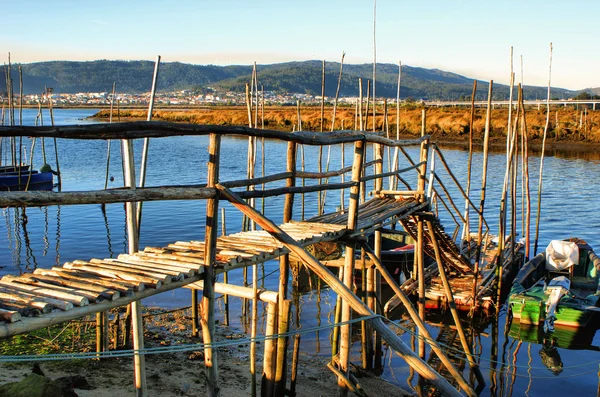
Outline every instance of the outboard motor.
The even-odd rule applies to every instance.
[[[545,291],[549,296],[546,302],[546,316],[543,328],[545,333],[549,333],[554,332],[554,322],[556,319],[555,313],[559,303],[563,296],[565,296],[570,290],[571,281],[566,276],[560,276],[550,280],[545,290]]]

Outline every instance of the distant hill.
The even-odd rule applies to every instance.
[[[150,91],[154,63],[149,61],[119,61],[100,60],[87,62],[59,61],[22,64],[24,90],[25,94],[40,93],[45,87],[52,87],[56,93],[106,92],[111,90],[114,81],[119,92],[137,93]],[[241,92],[245,91],[245,83],[250,81],[252,69],[250,65],[217,66],[211,65],[196,65],[174,62],[160,64],[158,91],[173,91],[186,89],[201,90],[207,87]],[[402,66],[401,98],[456,100],[461,97],[470,97],[474,80],[457,74],[436,69]],[[258,65],[259,84],[264,85],[264,90],[285,93],[321,94],[322,61],[304,61],[262,65]],[[372,64],[344,64],[340,96],[358,96],[358,78],[363,78],[364,90],[368,80],[372,78]],[[376,93],[378,97],[396,98],[398,65],[381,63],[377,65],[377,80]],[[335,96],[340,63],[327,62],[325,96]],[[546,88],[525,86],[526,99],[546,98]],[[494,88],[494,99],[508,98],[508,86],[496,84]],[[562,97],[573,97],[577,92],[559,88],[552,88],[553,96]],[[478,81],[478,95],[482,100],[487,94],[487,82]],[[17,66],[13,65],[12,74],[16,93],[18,90],[18,77]],[[0,70],[0,93],[6,92],[4,70]]]

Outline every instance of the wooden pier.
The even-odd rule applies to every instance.
[[[349,371],[350,329],[348,321],[354,316],[364,317],[376,334],[363,332],[375,348],[372,356],[377,363],[382,339],[429,383],[446,395],[475,395],[474,390],[427,332],[422,311],[419,316],[405,294],[417,290],[423,295],[425,282],[435,276],[435,272],[424,266],[425,253],[436,260],[438,275],[445,277],[446,269],[465,275],[473,274],[472,263],[462,255],[453,238],[445,233],[433,211],[431,196],[437,195],[436,202],[442,202],[433,177],[426,178],[429,144],[427,134],[416,140],[391,140],[380,135],[354,131],[341,131],[325,134],[302,132],[291,133],[250,128],[143,122],[60,127],[0,127],[0,134],[10,136],[55,137],[69,139],[122,139],[125,156],[126,188],[88,192],[8,192],[0,194],[0,206],[25,206],[127,203],[129,251],[115,258],[74,260],[49,269],[36,269],[33,273],[3,277],[0,282],[0,337],[8,337],[132,303],[134,348],[143,350],[143,331],[139,305],[141,299],[181,287],[192,288],[192,333],[203,333],[208,395],[218,395],[218,353],[209,345],[214,339],[214,292],[268,301],[267,335],[287,333],[290,315],[289,284],[289,254],[301,261],[337,293],[341,301],[340,315],[335,322],[343,322],[333,350],[338,352],[330,367],[336,374],[342,395],[356,388]],[[210,135],[207,184],[189,186],[136,187],[131,140],[139,138],[158,138],[179,135]],[[207,200],[205,241],[178,241],[163,247],[137,247],[136,203],[145,200]],[[379,296],[382,277],[393,287],[398,298],[409,311],[419,330],[453,380],[453,386],[387,327],[374,300],[365,303],[353,291],[354,252],[364,248],[373,265],[368,270],[368,290]],[[249,137],[249,145],[256,137],[286,141],[288,146],[286,171],[279,174],[234,181],[220,181],[219,174],[221,136],[242,135]],[[378,260],[381,254],[381,228],[400,224],[415,240],[417,257],[411,286],[400,289]],[[355,147],[352,165],[335,171],[309,172],[297,170],[297,145],[336,145],[351,144]],[[216,275],[238,268],[245,268],[277,258],[280,262],[279,291],[260,291],[255,284],[252,288],[216,283]],[[268,396],[286,394],[287,338],[280,336],[266,341],[261,394]],[[340,211],[294,222],[294,196],[325,191],[350,190],[348,201]],[[220,200],[227,200],[260,228],[217,237]],[[338,242],[346,246],[344,265],[335,276],[306,250],[307,246],[325,242]],[[285,195],[283,224],[277,226],[251,205],[254,198]],[[402,169],[395,163],[384,172],[384,146],[394,150],[397,161],[399,147],[421,145],[420,162],[407,158],[409,165]],[[134,355],[137,395],[146,396],[143,354]],[[348,179],[335,183],[300,186],[296,179],[325,179],[350,174]],[[397,190],[400,174],[414,172],[416,189]],[[371,186],[372,199],[360,203],[362,185]],[[374,162],[365,162],[366,143],[372,144],[375,152]],[[367,248],[365,236],[375,234],[375,249]],[[470,362],[479,384],[483,381],[476,363]],[[285,187],[267,187],[271,182],[285,182]],[[197,300],[196,290],[203,290],[203,300]],[[443,282],[448,292],[457,286]],[[470,357],[469,349],[461,338],[463,348]],[[376,170],[370,175],[365,171],[371,166]],[[383,181],[389,179],[389,186],[384,190]],[[293,361],[297,363],[297,352],[294,348]]]

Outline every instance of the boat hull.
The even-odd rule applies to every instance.
[[[19,173],[20,172],[11,172],[0,174],[0,190],[4,191],[31,190],[51,190],[53,186],[53,172],[47,172],[27,171]]]

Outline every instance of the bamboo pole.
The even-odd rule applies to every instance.
[[[460,393],[426,363],[415,355],[394,332],[387,327],[380,317],[375,315],[353,292],[342,283],[326,268],[317,261],[312,255],[307,252],[292,238],[271,221],[246,204],[232,191],[221,185],[216,185],[222,195],[237,208],[248,216],[253,218],[262,229],[266,231],[283,244],[302,260],[306,265],[322,279],[338,294],[343,296],[344,300],[351,305],[352,309],[362,316],[369,316],[368,320],[377,331],[381,332],[383,337],[394,350],[398,352],[403,359],[421,375],[435,386],[444,394],[451,396],[460,396]]]
[[[261,396],[265,397],[268,396],[272,396],[275,378],[276,339],[272,336],[276,334],[277,324],[277,319],[278,305],[277,301],[272,303],[268,303],[267,308],[267,315],[265,335],[266,339],[264,345],[263,375],[261,381]]]
[[[349,373],[349,362],[351,342],[351,324],[346,324],[340,327],[341,336],[340,340],[339,359],[340,371],[347,377]],[[356,185],[350,189],[350,200],[348,210],[347,230],[353,230],[356,228],[358,220],[358,199],[360,191],[360,185]],[[343,275],[343,281],[346,288],[351,289],[354,272],[354,257],[355,249],[354,245],[347,245],[345,252],[345,259]],[[363,141],[357,141],[355,144],[352,171],[352,181],[357,182],[361,179],[361,175],[365,146]],[[346,300],[342,298],[341,313],[341,322],[348,322],[351,318],[351,310],[350,306]],[[347,394],[348,388],[342,377],[338,377],[338,386],[341,394]]]
[[[207,391],[208,396],[219,396],[218,379],[218,365],[217,354],[210,345],[214,340],[215,332],[214,305],[215,301],[214,296],[215,271],[217,231],[218,227],[218,206],[219,196],[215,198],[207,200],[206,213],[204,275],[204,286],[202,304],[202,327],[203,341],[205,345],[204,353],[206,369]],[[219,175],[220,144],[221,142],[220,136],[215,134],[210,135],[209,152],[209,161],[207,171],[207,185],[212,188],[218,183]]]
[[[376,129],[376,109],[377,105],[376,94],[376,67],[377,63],[376,31],[376,0],[373,0],[373,71],[372,75],[373,79],[373,133]]]
[[[529,177],[529,160],[528,133],[526,119],[525,108],[522,101],[521,104],[522,112],[522,122],[523,148],[523,178],[522,183],[524,184],[525,206],[524,226],[525,246],[525,262],[529,261],[530,245],[531,200]],[[521,95],[522,100],[523,100],[523,95]]]
[[[158,54],[155,63],[151,92],[148,109],[147,121],[151,121],[157,84],[158,75],[161,56]],[[143,142],[142,157],[141,161],[140,174],[139,186],[144,188],[146,180],[146,176],[147,162],[149,146],[149,138],[145,138]],[[138,234],[140,233],[142,214],[142,210],[143,202],[139,202],[137,209],[137,220]]]
[[[224,293],[223,298],[225,310],[224,325],[228,327],[230,323],[229,308],[229,295]],[[221,208],[221,236],[227,236],[226,225],[226,217],[225,208]],[[229,275],[226,270],[223,274],[223,280],[224,284],[228,284],[229,280]]]
[[[138,251],[139,247],[139,239],[136,214],[136,202],[126,203],[128,250],[131,255]],[[138,351],[144,348],[143,336],[144,337],[141,300],[131,302],[130,309],[132,317],[133,339],[133,347],[135,351]],[[124,156],[125,176],[125,186],[132,190],[136,190],[135,181],[135,172],[133,146],[131,140],[123,140],[122,143]],[[136,397],[146,397],[147,395],[145,356],[135,352],[134,357],[134,374],[136,393]]]
[[[367,91],[365,115],[364,130],[368,130],[369,111],[370,107],[371,91],[371,80],[367,80]]]
[[[419,301],[418,305],[419,311],[419,316],[423,322],[425,319],[425,290],[424,267],[424,261],[423,220],[421,216],[417,216],[417,234],[416,255],[418,283],[418,291]],[[420,176],[418,180],[418,186],[417,190],[421,191],[425,191],[425,183],[427,167],[428,149],[430,144],[423,142],[421,145],[420,156],[420,160],[423,164],[420,170]],[[419,357],[423,360],[425,357],[425,343],[423,338],[419,338]],[[421,137],[425,136],[426,130],[426,109],[422,109],[422,116]],[[424,202],[426,198],[423,194],[419,199],[420,202]]]
[[[375,313],[380,314],[382,313],[377,302],[381,302],[381,274],[374,268],[369,269],[373,272],[372,280],[374,284],[375,300],[374,305]],[[374,337],[374,367],[377,371],[381,369],[382,351],[381,336],[379,332],[375,332]],[[373,145],[375,165],[374,170],[374,174],[382,174],[383,170],[383,162],[384,150],[383,146],[379,144]],[[375,253],[379,259],[381,257],[382,245],[382,235],[381,230],[375,230],[374,237]],[[383,180],[381,177],[374,180],[374,187],[376,191],[381,191],[383,186]],[[373,132],[375,133],[375,122],[374,124]]]
[[[363,89],[362,78],[358,78],[359,94],[359,104],[358,108],[359,126],[359,130],[362,131],[365,129],[363,121]]]
[[[258,111],[259,113],[258,85],[257,66],[256,61],[254,61],[253,68],[253,75],[254,87],[253,85],[255,103],[254,110],[254,125],[257,129],[258,127]]]
[[[511,197],[511,228],[510,251],[510,260],[514,261],[515,244],[517,236],[517,188],[518,162],[519,143],[518,138],[518,124],[521,119],[520,114],[521,108],[520,103],[522,100],[522,87],[519,82],[518,89],[517,110],[513,127],[513,145],[514,149],[512,166]]]
[[[62,186],[62,178],[60,170],[60,165],[59,161],[57,141],[56,137],[53,138],[55,157],[57,178],[58,180],[58,189],[61,190]],[[50,116],[51,122],[51,126],[54,127],[54,123],[53,106],[52,98],[51,94],[48,98],[48,108]]]
[[[325,83],[325,60],[323,60],[322,65],[321,95],[320,131],[321,135],[324,131],[324,105]],[[322,163],[323,151],[323,147],[324,146],[320,145],[318,151],[318,171],[320,174],[323,170]],[[321,193],[319,193],[317,199],[317,207],[318,215],[322,214],[323,203],[322,202],[323,198]],[[319,184],[321,184],[323,180],[319,179]]]
[[[493,80],[490,80],[489,84],[488,93],[486,117],[483,147],[483,156],[482,183],[479,210],[479,217],[477,239],[477,245],[474,269],[474,280],[472,290],[472,295],[473,299],[472,304],[472,311],[474,314],[474,310],[477,304],[475,297],[477,296],[477,286],[479,275],[479,262],[481,254],[482,243],[483,218],[485,199],[486,196],[487,180],[488,152],[489,148],[489,140],[491,120],[493,84]]]
[[[280,338],[278,342],[277,353],[275,379],[275,385],[274,396],[283,397],[286,395],[287,371],[287,357],[288,337],[284,338]],[[279,317],[278,330],[279,335],[288,333],[289,329],[290,307],[291,301],[287,299],[283,301],[283,307],[279,308],[280,313]],[[282,339],[284,340],[284,345],[280,344]]]
[[[22,120],[23,98],[23,85],[22,68],[20,64],[18,68],[19,78],[19,125],[22,126]],[[22,159],[22,137],[19,137],[19,150],[18,171],[19,189],[21,189],[21,175],[23,162]],[[26,187],[27,190],[29,186],[29,180]],[[28,177],[31,178],[31,172]]]
[[[252,111],[252,106],[250,90],[250,86],[247,82],[245,85],[246,100],[246,104],[248,116],[248,124],[249,128],[253,128]]]
[[[289,265],[289,253],[280,257],[279,282],[279,297],[278,308],[279,312],[278,321],[278,333],[282,333],[282,329],[289,320],[289,304],[284,303],[287,301],[290,266]],[[285,390],[287,369],[287,359],[286,355],[288,343],[288,337],[280,337],[277,341],[277,358],[274,389],[275,389],[275,395],[282,395]],[[286,180],[286,187],[295,187],[296,165],[297,152],[296,144],[292,142],[288,142],[286,167],[286,171],[291,172],[291,177]],[[283,213],[283,222],[287,223],[292,220],[294,198],[294,194],[287,194],[285,198]]]
[[[105,178],[104,189],[107,189],[109,178],[110,165],[111,145],[111,141],[109,138],[107,141],[107,154],[106,173]],[[113,82],[112,94],[111,97],[110,110],[109,119],[109,123],[112,123],[113,115],[113,111],[114,101],[116,86],[116,82]]]
[[[477,86],[477,80],[473,80],[473,87],[471,99],[471,107],[469,129],[469,151],[467,167],[467,175],[466,194],[464,215],[465,223],[464,221],[462,240],[467,239],[467,245],[470,239],[469,210],[469,199],[471,180],[471,173],[473,150],[473,130],[475,110],[475,98]],[[461,252],[463,246],[461,243]]]
[[[337,86],[334,100],[332,118],[330,131],[333,132],[335,128],[336,116],[339,94],[343,72],[343,65],[345,54],[343,51],[340,66],[340,73],[339,71]],[[331,155],[331,145],[328,145],[326,165],[325,172],[329,172],[329,167]],[[323,190],[321,205],[320,214],[324,213],[325,209],[326,194],[327,192]],[[343,155],[344,145],[342,142],[341,147],[342,157]],[[328,182],[328,178],[326,178],[325,183],[326,185]],[[343,119],[342,121],[342,131],[343,129]],[[342,207],[343,209],[343,202]],[[342,193],[343,196],[343,190]]]
[[[498,250],[496,272],[496,302],[498,309],[500,306],[503,270],[503,264],[502,266],[503,256],[502,256],[505,246],[507,215],[507,208],[506,204],[509,184],[510,180],[510,173],[513,161],[515,147],[515,140],[511,137],[509,151],[507,155],[507,161],[500,204],[500,211],[498,245]]]
[[[550,95],[551,85],[552,51],[552,43],[550,43],[550,49],[549,72],[547,96],[546,107],[546,120],[543,137],[540,161],[540,167],[538,187],[536,222],[533,255],[535,256],[537,253],[539,230],[540,219],[541,213],[541,199],[543,180],[543,170],[545,151],[545,147],[549,123],[550,111]]]

